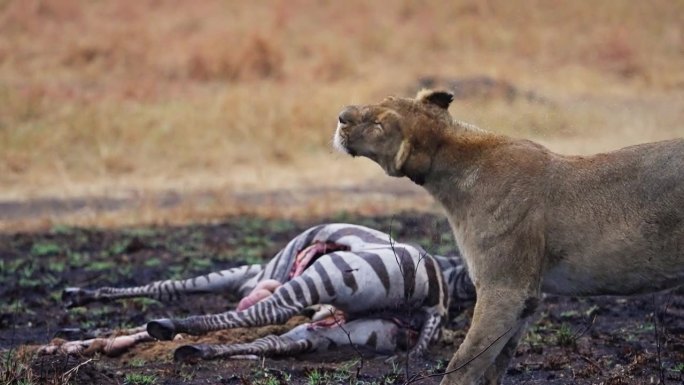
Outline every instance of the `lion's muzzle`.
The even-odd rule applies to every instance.
[[[337,150],[344,153],[354,156],[356,155],[355,152],[348,148],[348,144],[347,135],[345,132],[345,128],[355,123],[358,113],[356,108],[352,106],[345,108],[338,116],[338,122],[336,130],[334,135],[333,142],[333,147]]]
[[[339,114],[338,119],[338,123],[344,125],[346,125],[356,123],[358,112],[356,107],[352,106],[348,106]]]

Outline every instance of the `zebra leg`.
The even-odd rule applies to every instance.
[[[201,359],[205,360],[242,355],[257,355],[261,356],[282,355],[294,355],[312,350],[312,342],[308,340],[293,340],[285,336],[277,336],[271,335],[256,340],[250,343],[217,345],[200,344],[196,345],[185,345],[178,348],[174,351],[174,360],[178,362],[193,362]]]
[[[263,270],[262,265],[246,265],[183,280],[166,280],[158,281],[142,286],[123,288],[103,287],[95,289],[67,288],[62,292],[62,300],[68,308],[82,306],[92,302],[104,302],[117,299],[143,297],[152,298],[162,301],[176,299],[183,295],[192,294],[228,292],[238,293],[244,283],[255,276]]]
[[[244,310],[238,311],[230,311],[218,314],[188,317],[184,319],[160,319],[148,322],[147,330],[150,335],[161,340],[171,340],[178,333],[186,333],[196,335],[211,331],[241,327],[250,327],[284,323],[293,316],[312,304],[311,295],[307,298],[294,293],[302,293],[301,281],[304,276],[300,276],[276,289],[273,295]]]
[[[96,289],[68,288],[63,291],[62,300],[67,307],[82,306],[92,302],[105,302],[111,300],[126,298],[145,297],[160,300],[172,300],[186,294],[197,294],[211,292],[232,292],[241,296],[248,294],[260,281],[270,279],[282,282],[287,281],[297,255],[302,250],[311,244],[322,229],[329,227],[325,225],[319,225],[305,231],[294,238],[265,265],[247,265],[184,280],[171,280],[157,281],[147,285],[125,288],[102,287]]]
[[[441,333],[442,327],[446,321],[447,317],[446,311],[440,306],[435,306],[425,311],[426,317],[421,328],[419,337],[416,343],[409,352],[409,358],[412,359],[420,357],[424,354],[430,344],[438,339]]]
[[[86,289],[73,287],[65,289],[62,294],[62,300],[67,307],[82,306],[92,302],[104,302],[117,299],[142,297],[153,298],[159,300],[172,300],[186,294],[198,294],[210,292],[232,292],[242,296],[248,294],[261,280],[272,279],[282,282],[286,281],[298,252],[308,246],[324,225],[320,225],[309,229],[294,238],[265,265],[248,265],[212,273],[184,280],[164,280],[151,283],[147,285],[125,288],[103,287],[95,289]]]
[[[323,326],[313,323],[302,324],[280,336],[267,336],[248,343],[236,344],[210,345],[205,344],[180,346],[174,353],[174,360],[181,362],[192,362],[202,359],[207,360],[242,355],[274,356],[279,355],[294,355],[309,352],[318,352],[341,346],[362,346],[378,353],[390,353],[395,351],[397,347],[397,337],[399,333],[399,327],[392,321],[380,319],[358,319],[344,324],[340,323],[334,323]]]

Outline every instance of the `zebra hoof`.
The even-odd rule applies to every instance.
[[[174,360],[177,362],[187,363],[191,363],[196,362],[204,358],[204,350],[202,345],[184,345],[176,349],[174,353]]]
[[[172,340],[177,333],[176,328],[172,320],[168,319],[159,319],[147,323],[147,331],[149,335],[159,340]]]
[[[75,307],[82,306],[93,301],[93,295],[91,291],[79,288],[70,287],[63,290],[61,299],[64,304],[66,308],[71,308]]]

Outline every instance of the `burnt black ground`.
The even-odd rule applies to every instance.
[[[356,374],[359,361],[356,352],[351,351],[323,356],[274,359],[262,361],[216,361],[187,365],[172,363],[170,351],[137,350],[118,358],[96,357],[91,361],[82,357],[35,357],[28,353],[25,346],[48,343],[57,329],[68,327],[85,329],[135,326],[155,318],[224,311],[235,299],[212,295],[184,299],[178,304],[166,305],[150,300],[131,300],[66,310],[60,302],[61,289],[70,286],[134,285],[172,277],[187,277],[240,264],[268,259],[293,236],[311,225],[324,222],[341,221],[366,225],[391,233],[399,240],[417,243],[434,253],[447,254],[454,248],[447,222],[442,216],[419,213],[403,213],[393,216],[367,217],[345,214],[305,221],[271,220],[249,217],[226,218],[222,223],[172,227],[148,227],[107,230],[56,227],[45,233],[0,234],[0,318],[1,380],[18,384],[21,378],[8,379],[8,374],[20,374],[36,383],[57,382],[66,372],[80,364],[70,375],[72,384],[130,384],[136,374],[148,375],[157,384],[191,384],[310,383],[317,374],[321,376],[319,383],[348,383]],[[655,383],[680,384],[684,376],[684,294],[681,290],[633,297],[606,297],[580,298],[548,296],[544,299],[540,315],[519,347],[504,384],[632,384]],[[403,383],[406,367],[387,364],[383,358],[364,359],[357,379],[366,383]],[[439,371],[454,349],[448,342],[432,346],[430,356],[410,364],[410,374]],[[449,324],[454,345],[460,343],[468,325],[468,312]],[[250,331],[235,331],[237,340],[254,338]],[[438,376],[417,383],[439,383]],[[17,364],[30,364],[30,369],[18,370]]]

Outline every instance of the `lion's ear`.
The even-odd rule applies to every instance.
[[[445,91],[422,90],[417,95],[416,99],[422,102],[432,104],[444,109],[448,109],[449,105],[453,101],[454,97],[452,93]]]

